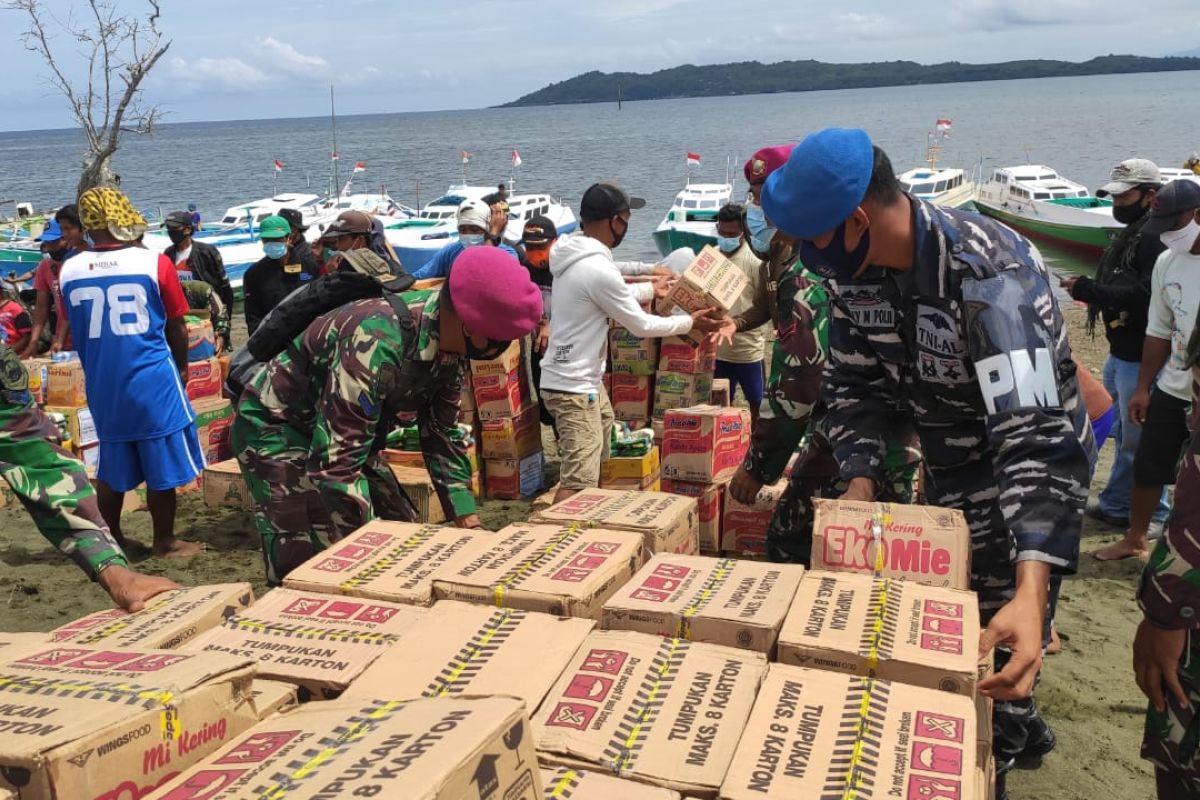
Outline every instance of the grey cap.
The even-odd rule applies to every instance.
[[[1200,181],[1184,178],[1169,182],[1159,190],[1153,202],[1150,215],[1142,229],[1143,234],[1157,235],[1173,228],[1177,219],[1185,212],[1200,209]]]
[[[1096,196],[1101,198],[1111,195],[1121,194],[1142,185],[1151,184],[1160,186],[1162,182],[1159,167],[1153,162],[1146,159],[1135,158],[1123,161],[1114,167],[1111,172],[1109,182],[1096,191]]]

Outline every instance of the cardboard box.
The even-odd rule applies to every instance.
[[[200,633],[217,625],[251,604],[255,596],[249,583],[230,583],[184,588],[160,594],[149,600],[143,610],[133,614],[120,609],[111,609],[90,614],[56,629],[49,634],[50,641],[65,644],[120,648],[141,648],[174,649]]]
[[[226,620],[219,626],[197,636],[181,648],[187,653],[209,652],[226,653],[256,660],[258,677],[287,681],[300,687],[302,702],[312,698],[324,699],[338,695],[405,630],[424,614],[424,609],[376,600],[341,598],[330,595],[296,591],[284,588],[271,591],[249,608]]]
[[[426,606],[434,602],[433,579],[468,564],[490,548],[496,539],[493,533],[481,531],[375,520],[331,546],[288,574],[284,579],[284,587],[297,590],[375,599]]]
[[[723,256],[717,248],[709,245],[702,250],[680,276],[667,299],[690,313],[708,308],[716,308],[722,311],[729,311],[738,302],[750,282],[744,271],[736,264]]]
[[[655,421],[662,421],[667,411],[672,409],[683,408],[709,403],[711,396],[712,373],[692,374],[660,371],[656,378],[655,396],[652,416]],[[656,429],[656,438],[661,438],[661,433]]]
[[[705,374],[710,375],[715,370],[716,356],[716,346],[706,341],[697,346],[683,337],[664,337],[660,347],[659,372],[671,372],[690,375]]]
[[[609,333],[609,361],[612,375],[646,377],[653,376],[657,369],[659,358],[660,339],[654,337],[642,339],[635,336],[622,326],[614,324]]]
[[[439,524],[445,522],[447,518],[428,471],[423,468],[393,465],[388,465],[397,481],[416,509],[419,521],[428,524]]]
[[[474,376],[473,385],[477,405],[476,414],[480,420],[504,419],[517,416],[533,402],[526,373],[522,370],[515,370],[507,375],[497,376]]]
[[[653,445],[645,455],[634,457],[611,457],[601,463],[600,480],[602,484],[622,480],[631,480],[640,485],[647,481],[651,481],[660,476],[660,449]]]
[[[556,484],[532,500],[530,510],[531,514],[535,514],[554,505],[554,500],[559,488],[559,484]]]
[[[79,408],[88,405],[82,361],[75,359],[67,361],[54,361],[46,369],[46,404],[53,407]]]
[[[99,462],[99,442],[82,448],[72,448],[72,452],[86,467],[94,470],[98,468]]]
[[[476,797],[494,800],[540,800],[543,789],[525,710],[514,698],[493,697],[472,699],[442,699],[405,702],[390,700],[342,700],[307,705],[264,721],[145,800],[243,800],[250,797],[295,800],[362,797],[433,800],[460,800]]]
[[[505,695],[521,699],[529,710],[537,709],[594,626],[594,621],[511,609],[500,609],[452,601],[439,602],[353,683],[346,697],[410,699],[439,697]]]
[[[189,314],[185,319],[188,337],[188,362],[204,361],[215,356],[215,334],[210,320],[194,316]]]
[[[590,635],[533,718],[538,752],[546,764],[586,767],[620,777],[630,777],[699,797],[714,797],[730,763],[766,669],[766,658],[760,653],[630,632],[602,631]]]
[[[195,422],[202,451],[207,463],[218,463],[229,459],[233,456],[230,436],[235,414],[232,403],[226,399],[218,397],[192,403],[196,418]]]
[[[203,472],[202,481],[205,504],[212,508],[225,507],[250,511],[254,510],[254,503],[236,460],[230,459],[208,465]]]
[[[655,556],[604,604],[600,625],[605,629],[636,631],[752,650],[771,656],[775,652],[776,641],[804,573],[803,566],[704,557],[661,554]]]
[[[88,407],[45,406],[44,410],[46,414],[60,414],[65,418],[68,435],[75,450],[80,450],[99,443],[94,420]]]
[[[752,505],[744,505],[728,494],[725,498],[722,517],[722,550],[729,554],[758,557],[766,554],[765,540],[767,531],[778,504],[787,486],[787,480],[782,479],[775,484],[761,488]]]
[[[531,518],[531,522],[565,525],[579,523],[611,530],[631,530],[642,534],[645,557],[661,552],[695,554],[698,546],[698,511],[694,499],[654,492],[623,492],[600,489],[587,489],[547,509],[535,513]]]
[[[218,357],[221,372],[222,384],[224,384],[228,379],[229,370],[232,356],[227,353]]]
[[[969,800],[973,799],[975,762],[973,709],[969,699],[922,688],[772,663],[719,794],[722,800],[785,800],[832,797],[871,800],[895,797]]]
[[[881,679],[974,697],[977,683],[979,626],[978,603],[974,593],[930,587],[902,580],[878,579],[855,573],[810,572],[805,575],[779,637],[778,662]]]
[[[412,451],[386,448],[380,452],[380,456],[383,461],[392,465],[427,469],[423,453],[418,450]],[[466,447],[467,455],[471,465],[472,472],[478,474],[479,464],[476,445],[471,444]]]
[[[721,536],[722,510],[727,484],[723,483],[717,484],[699,483],[666,479],[661,482],[661,490],[666,493],[695,498],[698,504],[699,532],[699,553],[707,555],[717,555],[721,548]]]
[[[487,499],[519,500],[537,495],[544,487],[544,454],[540,451],[519,460],[507,459],[485,459],[484,480]]]
[[[519,341],[513,341],[496,359],[484,360],[471,359],[470,364],[470,372],[472,377],[505,376],[522,366],[521,347]]]
[[[48,379],[50,366],[54,363],[52,359],[46,358],[32,358],[23,360],[28,376],[28,388],[36,405],[45,405],[47,401]]]
[[[471,375],[468,371],[464,376],[462,390],[460,396],[460,412],[474,412],[476,408],[471,379]]]
[[[522,459],[542,451],[540,408],[534,403],[514,417],[484,420],[481,425],[481,448],[484,459]]]
[[[904,578],[928,585],[964,590],[970,588],[970,534],[962,511],[925,506],[838,501],[830,499],[816,499],[812,567],[819,570],[868,572],[887,577]]]
[[[13,790],[23,800],[110,800],[114,798],[143,797],[258,722],[250,694],[254,666],[249,659],[215,654],[200,657],[175,651],[125,650],[44,644],[6,648],[0,655],[0,671],[6,683],[6,701],[0,705],[0,791]]]
[[[611,379],[610,398],[616,420],[628,422],[643,422],[651,417],[655,381],[653,375],[636,375],[612,374]]]
[[[211,399],[217,399],[221,398],[223,383],[219,358],[214,357],[189,361],[185,383],[185,390],[188,397],[193,402]]]
[[[263,679],[257,679],[252,682],[251,689],[252,700],[260,721],[292,707],[298,704],[297,686],[285,682]]]
[[[712,385],[712,393],[711,404],[724,407],[732,405],[732,390],[730,380],[726,378],[714,379]]]
[[[545,789],[544,800],[682,800],[679,793],[668,789],[617,778],[598,772],[559,767],[554,769],[544,768],[540,771]]]
[[[516,523],[505,528],[492,537],[491,547],[454,572],[444,571],[433,581],[436,599],[448,599],[569,616],[597,619],[606,601],[636,573],[642,562],[642,537],[637,532]]]
[[[706,483],[720,483],[729,481],[740,467],[750,442],[750,415],[748,410],[708,405],[700,405],[687,408],[670,410],[665,413],[662,452],[662,473],[665,478]]]

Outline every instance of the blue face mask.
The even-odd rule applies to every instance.
[[[760,205],[750,205],[746,212],[746,223],[752,247],[758,253],[767,253],[776,229],[768,225],[764,212]]]
[[[732,253],[740,248],[742,241],[740,237],[723,237],[717,236],[717,245],[720,250],[725,253]]]
[[[870,229],[865,230],[858,244],[853,251],[847,250],[845,242],[846,224],[844,221],[834,232],[830,243],[824,248],[819,248],[810,240],[800,241],[800,260],[806,268],[825,278],[847,282],[862,267],[866,260],[870,242]]]
[[[286,242],[263,242],[263,251],[268,258],[278,260],[282,259],[286,256],[288,248]]]
[[[459,241],[464,248],[468,248],[481,245],[483,244],[485,238],[483,234],[459,234]]]

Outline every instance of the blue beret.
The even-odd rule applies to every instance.
[[[796,238],[811,239],[833,230],[850,216],[866,195],[873,168],[873,145],[867,133],[860,129],[829,128],[810,134],[794,149],[787,162],[768,177],[761,195],[761,203],[766,216],[776,228]]]

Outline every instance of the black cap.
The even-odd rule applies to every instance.
[[[632,197],[614,183],[602,182],[594,184],[584,193],[580,206],[580,220],[587,222],[610,219],[625,211],[643,208],[646,201],[639,197]]]
[[[555,224],[547,217],[540,215],[530,218],[525,224],[523,230],[523,236],[520,243],[526,245],[535,244],[544,244],[556,238],[558,234]]]
[[[1152,203],[1152,211],[1141,232],[1155,236],[1171,229],[1180,215],[1185,212],[1200,209],[1200,182],[1186,178],[1171,181],[1159,189]]]
[[[288,208],[278,210],[278,215],[288,221],[290,226],[293,231],[305,232],[309,227],[303,224],[303,216],[299,210]]]
[[[168,214],[164,220],[163,227],[177,229],[188,228],[192,228],[194,224],[193,219],[193,214],[186,211],[175,211]]]

